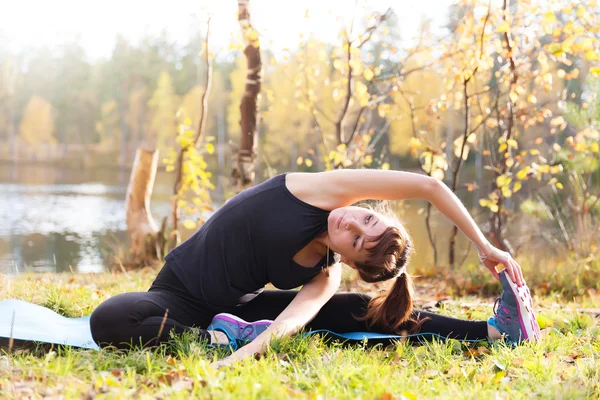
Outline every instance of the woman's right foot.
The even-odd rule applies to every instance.
[[[505,335],[514,343],[519,343],[522,341],[537,341],[540,337],[540,330],[534,314],[531,296],[528,288],[525,284],[519,287],[512,281],[504,269],[498,272],[503,289],[501,296],[497,301],[499,303],[495,311],[495,315],[488,320],[488,324],[494,327],[501,333]]]

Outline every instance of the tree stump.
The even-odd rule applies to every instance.
[[[130,242],[130,247],[128,264],[142,265],[158,261],[162,256],[158,238],[159,229],[151,214],[150,207],[150,202],[156,175],[158,163],[159,151],[138,148],[136,154],[132,169],[126,197],[126,221]]]

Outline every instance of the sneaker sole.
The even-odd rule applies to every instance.
[[[503,268],[499,273],[504,273],[511,290],[517,301],[517,311],[522,329],[526,336],[520,340],[538,340],[540,337],[540,330],[533,309],[533,305],[530,293],[528,288],[526,285],[518,287]]]

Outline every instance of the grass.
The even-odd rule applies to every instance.
[[[269,352],[259,360],[248,360],[229,368],[216,371],[210,361],[226,356],[227,350],[211,348],[187,335],[176,338],[166,347],[121,353],[107,350],[92,351],[61,347],[50,350],[19,350],[0,355],[0,398],[166,398],[312,398],[419,399],[423,398],[528,399],[533,397],[565,399],[600,397],[600,320],[597,314],[600,301],[594,292],[582,297],[575,303],[565,301],[561,295],[553,294],[535,298],[539,316],[546,334],[541,341],[512,348],[503,344],[469,345],[456,341],[435,341],[418,347],[402,342],[386,347],[343,346],[337,343],[325,343],[321,337],[295,337],[275,342]],[[156,274],[152,269],[124,274],[68,274],[24,275],[14,278],[0,276],[0,299],[17,298],[46,306],[61,314],[72,317],[87,315],[106,298],[127,291],[145,291]],[[489,317],[493,298],[464,297],[445,301],[434,311],[462,318],[483,319]],[[420,291],[417,304],[428,303],[428,292]]]

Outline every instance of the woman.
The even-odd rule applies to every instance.
[[[124,347],[130,343],[147,345],[168,340],[170,330],[179,333],[191,330],[212,343],[228,344],[244,335],[252,341],[232,354],[223,363],[262,353],[274,336],[291,335],[301,329],[327,329],[335,332],[372,331],[387,333],[428,332],[446,337],[473,340],[495,340],[505,334],[513,341],[538,338],[539,333],[520,266],[509,254],[493,247],[485,238],[459,200],[444,184],[433,178],[409,172],[374,170],[338,170],[320,173],[290,173],[277,176],[237,195],[216,212],[195,234],[167,255],[166,262],[147,293],[123,293],[102,303],[91,315],[92,336],[97,343]],[[397,200],[426,199],[450,219],[476,246],[481,260],[497,280],[501,277],[504,291],[496,314],[488,321],[465,321],[412,309],[412,283],[406,267],[413,249],[411,238],[400,223],[380,213],[350,205],[363,200]],[[341,279],[341,262],[357,270],[361,279],[370,282],[396,279],[389,292],[373,299],[366,295],[355,293],[336,293]],[[226,312],[240,317],[221,316],[206,330],[215,315]],[[494,267],[500,263],[507,267],[499,276]],[[268,282],[281,290],[262,290]],[[260,320],[251,325],[242,320]],[[230,328],[237,324],[238,332]],[[299,291],[288,290],[302,286]]]

